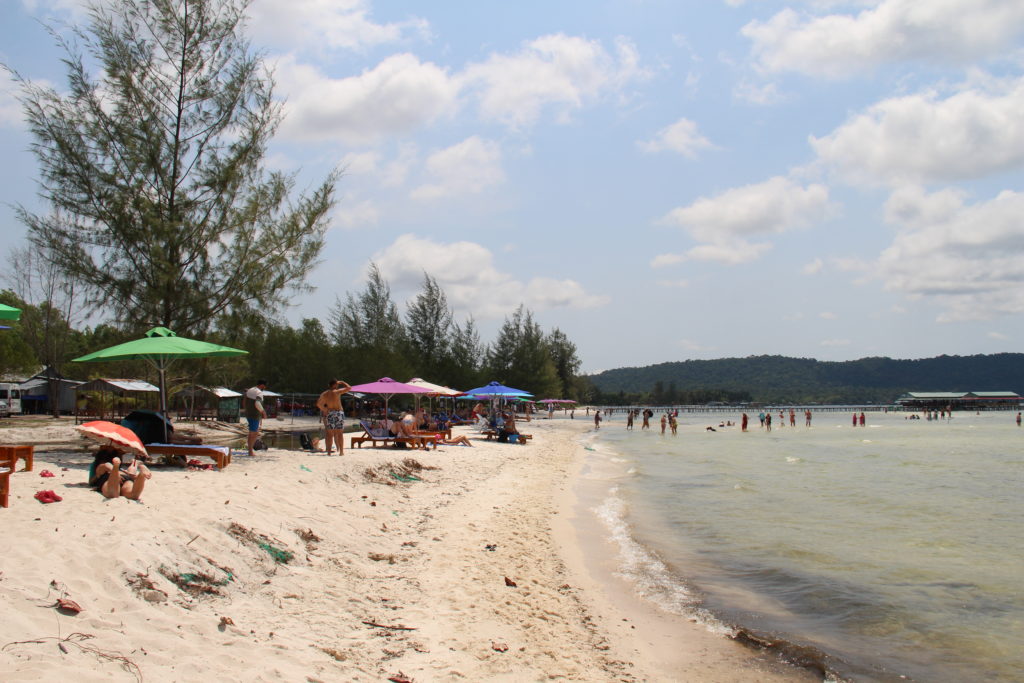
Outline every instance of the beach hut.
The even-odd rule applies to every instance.
[[[209,387],[201,385],[195,385],[176,393],[174,398],[177,420],[217,420],[227,422],[238,422],[240,417],[241,403],[242,394],[238,392],[225,387]]]
[[[98,378],[75,387],[76,399],[76,423],[94,420],[104,420],[123,417],[134,409],[147,406],[152,407],[158,403],[160,391],[158,387],[144,380],[115,378]]]

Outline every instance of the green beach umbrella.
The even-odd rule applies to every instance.
[[[102,362],[122,360],[147,360],[157,369],[159,374],[160,406],[161,412],[166,416],[166,392],[165,377],[167,367],[175,360],[180,359],[235,356],[247,354],[246,351],[207,342],[177,336],[174,332],[164,327],[155,327],[147,332],[143,338],[127,342],[91,353],[73,360],[73,362]]]
[[[0,320],[10,320],[15,321],[20,320],[21,310],[17,308],[1,304],[0,305]]]

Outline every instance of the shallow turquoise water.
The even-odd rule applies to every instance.
[[[597,511],[621,548],[621,570],[647,598],[684,615],[698,614],[713,624],[737,625],[799,645],[842,675],[861,680],[1024,680],[1024,431],[1015,426],[1011,412],[957,415],[950,421],[905,420],[903,414],[867,414],[867,428],[851,428],[848,414],[817,413],[812,429],[787,427],[767,433],[759,429],[756,417],[748,434],[732,426],[708,433],[704,425],[719,423],[719,416],[681,414],[680,435],[625,430],[623,416],[613,415],[596,436],[590,465],[616,471]],[[739,413],[721,417],[738,421]]]

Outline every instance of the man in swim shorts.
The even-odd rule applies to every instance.
[[[264,397],[263,392],[267,385],[266,380],[259,379],[256,384],[245,392],[244,411],[248,426],[248,432],[247,443],[249,456],[254,456],[254,446],[259,437],[261,422],[267,417],[263,404]]]
[[[324,422],[325,430],[326,453],[330,455],[332,451],[332,444],[337,443],[339,455],[343,455],[344,414],[340,397],[351,390],[350,385],[340,380],[333,379],[329,382],[328,389],[323,392],[318,399],[317,406],[320,410]]]

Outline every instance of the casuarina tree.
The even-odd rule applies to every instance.
[[[180,333],[204,333],[219,316],[274,312],[296,291],[307,288],[306,277],[320,254],[337,176],[334,172],[305,195],[293,196],[295,176],[265,170],[266,149],[281,119],[281,103],[273,98],[273,81],[260,55],[252,50],[243,33],[247,0],[111,0],[91,6],[88,26],[77,31],[73,40],[62,40],[68,81],[65,92],[16,76],[40,167],[41,193],[53,210],[36,214],[23,207],[18,210],[34,244],[44,245],[66,277],[82,285],[91,305],[133,328],[162,324]]]

